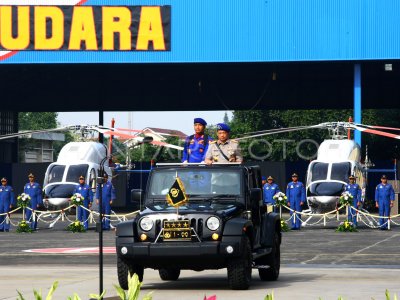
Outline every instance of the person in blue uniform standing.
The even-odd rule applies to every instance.
[[[349,177],[349,183],[345,186],[345,191],[349,192],[353,197],[353,201],[352,206],[354,207],[348,207],[348,221],[352,221],[354,226],[357,226],[357,216],[356,212],[354,208],[358,209],[361,205],[361,190],[360,186],[356,183],[355,182],[356,177],[352,175],[350,176]]]
[[[279,186],[275,183],[274,182],[274,178],[271,176],[270,175],[267,179],[267,183],[264,184],[263,189],[264,205],[275,205],[275,199],[273,199],[273,196],[279,192],[280,192]]]
[[[26,213],[26,220],[30,222],[30,228],[34,230],[38,229],[37,228],[37,221],[36,217],[34,221],[34,219],[32,211],[36,210],[42,202],[42,190],[39,184],[35,182],[35,177],[31,172],[28,176],[29,182],[25,184],[24,189],[24,193],[29,195],[31,199],[30,200],[30,206],[29,206],[31,209],[26,208],[25,215]]]
[[[205,129],[207,124],[205,120],[201,118],[194,118],[194,128],[195,134],[187,137],[185,141],[184,146],[182,161],[184,163],[202,163],[205,159],[205,155],[207,152],[209,142],[213,140],[212,138],[205,134]]]
[[[100,199],[99,200],[100,184],[97,185],[96,192],[96,202],[98,205],[100,200],[102,201],[102,211],[101,213],[106,215],[110,215],[111,211],[111,206],[116,197],[115,189],[111,182],[109,181],[108,180],[108,174],[104,173],[104,178],[102,192],[102,199]],[[104,221],[103,222],[103,230],[110,230],[110,221],[109,217],[105,217]]]
[[[89,185],[85,183],[85,178],[82,174],[79,178],[79,185],[76,186],[73,193],[75,194],[78,193],[84,198],[83,203],[84,208],[80,206],[76,209],[78,209],[78,220],[84,224],[84,227],[87,231],[88,227],[88,218],[89,214],[88,210],[91,206],[93,199],[93,193],[90,186]]]
[[[287,185],[286,194],[286,195],[288,199],[288,205],[289,207],[297,212],[301,212],[302,210],[302,206],[305,202],[306,198],[305,193],[305,188],[302,182],[298,181],[298,176],[295,172],[292,175],[292,182],[291,182]],[[300,214],[296,214],[295,220],[292,221],[292,229],[296,230],[300,230],[301,226],[301,216]],[[291,211],[290,213],[292,217],[293,212]]]
[[[386,175],[382,175],[381,179],[381,183],[377,185],[375,193],[375,198],[376,206],[379,210],[379,216],[383,217],[383,216],[387,217],[390,216],[390,208],[393,207],[395,196],[394,190],[391,184],[387,183],[387,179]],[[388,223],[387,225],[388,219],[386,218],[380,218],[379,222],[381,230],[388,230]]]
[[[8,232],[10,228],[10,224],[6,222],[6,215],[1,215],[8,213],[13,205],[15,204],[14,192],[12,187],[6,184],[8,183],[7,178],[3,177],[1,180],[0,193],[0,232],[4,231]]]

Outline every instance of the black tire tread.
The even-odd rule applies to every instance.
[[[242,257],[232,259],[228,264],[227,271],[228,269],[228,279],[231,289],[236,290],[245,290],[249,288],[251,280],[252,262],[252,258],[251,247],[249,239],[247,236],[244,236],[242,240],[243,249],[243,253]]]
[[[139,281],[142,282],[143,280],[144,273],[144,269],[142,266],[136,265],[130,265],[125,262],[119,257],[118,256],[117,265],[117,271],[118,279],[120,287],[124,289],[124,290],[128,290],[128,275],[131,276],[136,273],[139,277]]]
[[[259,276],[262,281],[275,281],[278,279],[280,270],[280,236],[278,232],[276,232],[275,231],[274,242],[271,253],[263,257],[259,258],[256,262],[257,265],[267,265],[270,267],[267,269],[258,269],[259,273]]]
[[[170,268],[161,268],[163,269],[159,269],[159,274],[160,278],[164,281],[177,281],[180,275],[180,269]]]

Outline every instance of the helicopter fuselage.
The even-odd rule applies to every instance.
[[[69,206],[71,197],[76,187],[79,183],[78,179],[81,175],[85,176],[85,183],[91,186],[94,192],[96,188],[96,183],[97,173],[100,167],[101,162],[106,156],[106,147],[102,144],[95,142],[73,142],[65,145],[60,152],[57,162],[50,164],[46,171],[43,187],[44,192],[43,203],[45,207],[57,209],[61,209]],[[105,160],[104,169],[107,174],[111,175],[111,169],[109,168],[107,160]]]
[[[309,164],[307,172],[306,191],[308,205],[312,213],[325,213],[335,210],[340,196],[344,190],[348,181],[348,177],[351,175],[357,176],[359,186],[364,186],[364,171],[360,162],[361,152],[360,147],[352,140],[325,140],[320,146],[318,150],[318,158]]]

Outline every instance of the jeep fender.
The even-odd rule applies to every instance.
[[[129,220],[129,221],[122,222],[117,225],[116,228],[116,236],[119,237],[132,237],[136,236],[135,231],[136,233],[135,226],[136,228],[135,224],[136,224],[133,220]]]
[[[223,236],[241,236],[247,231],[252,231],[253,226],[250,220],[235,218],[229,220],[225,223],[223,232]]]
[[[277,234],[279,235],[279,241],[281,241],[281,230],[280,219],[279,214],[275,213],[264,213],[262,217],[262,231],[261,244],[265,247],[272,247],[274,239],[274,235]]]

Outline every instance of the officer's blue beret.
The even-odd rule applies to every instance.
[[[227,132],[230,132],[230,128],[227,124],[223,123],[218,123],[216,127],[217,127],[217,130],[223,130]]]
[[[262,180],[266,180],[266,176],[262,176]]]
[[[198,123],[204,125],[202,126],[206,126],[207,124],[207,123],[204,119],[200,118],[194,118],[194,124]]]

